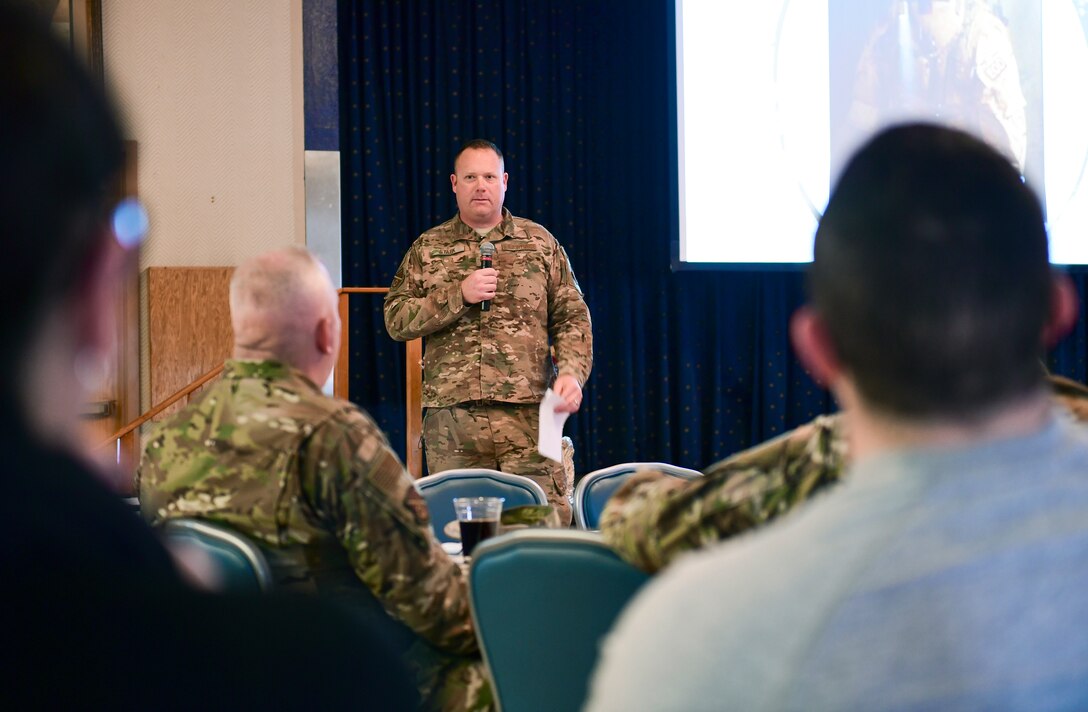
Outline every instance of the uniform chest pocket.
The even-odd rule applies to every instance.
[[[424,284],[428,289],[445,287],[454,282],[460,282],[472,271],[478,268],[478,264],[464,244],[429,248],[424,250],[423,261],[424,267],[423,274]]]
[[[535,309],[541,302],[547,290],[547,273],[543,254],[535,244],[508,241],[500,244],[500,250],[496,266],[499,271],[500,290],[522,304],[522,308]]]

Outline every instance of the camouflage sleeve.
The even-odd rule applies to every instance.
[[[1052,398],[1058,405],[1066,409],[1076,421],[1088,422],[1088,387],[1076,381],[1056,375],[1049,375],[1049,381],[1052,391]]]
[[[442,329],[460,318],[468,308],[463,299],[460,282],[449,284],[441,289],[426,290],[424,284],[424,267],[421,250],[417,242],[407,252],[393,280],[384,301],[384,318],[387,331],[394,340],[405,341],[423,337]]]
[[[592,330],[590,314],[564,249],[555,241],[555,258],[550,266],[549,281],[549,334],[553,344],[559,375],[573,375],[584,387],[592,368]]]
[[[358,576],[390,613],[440,650],[462,655],[478,651],[471,621],[465,576],[455,562],[445,553],[431,531],[427,506],[377,426],[361,411],[349,411],[343,419],[315,431],[307,447],[302,466],[302,488],[320,520],[336,534]]]
[[[753,528],[790,510],[820,489],[840,479],[843,470],[845,446],[839,416],[821,417],[807,425],[712,465],[701,479],[683,480],[652,471],[640,472],[623,485],[610,499],[602,514],[601,529],[604,540],[631,564],[652,573],[666,566],[681,553],[700,548]]]

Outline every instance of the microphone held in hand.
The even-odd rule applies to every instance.
[[[481,258],[480,263],[481,269],[487,268],[491,268],[493,263],[493,256],[496,250],[495,246],[490,241],[483,241],[480,246],[480,252]],[[491,300],[483,300],[481,303],[481,311],[486,312],[490,310]]]

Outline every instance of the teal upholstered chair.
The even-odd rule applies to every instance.
[[[614,492],[632,475],[640,469],[649,469],[659,471],[670,476],[686,479],[701,477],[701,473],[695,470],[658,462],[633,462],[611,466],[586,474],[578,483],[575,489],[573,506],[575,520],[579,529],[594,530],[599,529],[599,521],[605,505]]]
[[[504,508],[526,505],[547,505],[547,495],[538,483],[526,477],[483,468],[466,468],[449,470],[421,478],[415,482],[416,489],[426,501],[436,537],[442,542],[456,541],[445,533],[444,529],[447,523],[456,520],[453,499],[459,497],[501,497],[505,499]]]
[[[214,563],[220,590],[242,593],[259,593],[271,589],[273,579],[270,566],[263,552],[252,540],[230,528],[196,519],[179,518],[168,520],[162,527],[163,537],[169,541],[192,547],[201,551]]]
[[[589,679],[598,657],[600,642],[630,598],[649,577],[620,559],[595,533],[552,529],[524,529],[484,541],[474,550],[469,577],[470,598],[477,635],[501,710],[508,712],[573,712],[582,708],[587,694]]]

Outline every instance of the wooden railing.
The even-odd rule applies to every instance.
[[[109,439],[102,443],[101,448],[109,445],[131,434],[145,423],[161,413],[182,399],[190,395],[205,384],[221,374],[225,365],[220,364],[207,372],[183,388],[173,394],[111,435]]]
[[[416,339],[406,343],[406,400],[407,406],[406,439],[406,468],[413,477],[418,479],[422,474],[423,455],[422,450],[422,340]],[[341,325],[340,350],[333,374],[335,396],[346,400],[348,396],[350,347],[349,342],[349,296],[353,294],[385,294],[389,288],[379,287],[346,287],[338,290],[338,306]],[[102,447],[114,444],[126,437],[132,437],[141,426],[176,403],[189,396],[207,383],[221,374],[223,367],[222,363],[196,379],[115,432],[109,439],[102,443]]]

